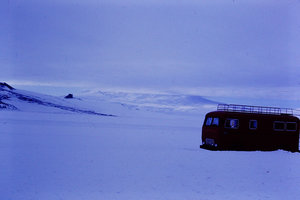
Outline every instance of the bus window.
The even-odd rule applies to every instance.
[[[297,123],[295,122],[287,122],[286,125],[286,129],[289,131],[296,131],[297,129]]]
[[[229,128],[236,129],[239,127],[239,120],[237,119],[226,119],[225,122],[225,128]]]
[[[213,120],[212,125],[215,126],[219,126],[219,118],[213,118]]]
[[[250,120],[249,123],[249,129],[253,130],[257,129],[257,120]]]
[[[206,121],[205,125],[208,126],[210,126],[212,122],[212,117],[208,117],[206,120]]]
[[[275,123],[274,121],[273,128],[274,126],[274,130],[279,131],[283,131],[285,128],[285,123],[284,122],[280,122],[276,121]]]

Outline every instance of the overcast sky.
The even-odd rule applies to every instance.
[[[227,0],[220,1],[203,1],[199,4],[197,0],[174,1],[170,0],[162,1],[155,0],[145,1],[131,0],[103,1],[89,0],[76,1],[66,0],[55,0],[35,1],[5,0],[0,9],[0,80],[20,84],[45,84],[52,85],[126,88],[165,90],[196,90],[201,87],[210,88],[243,88],[258,88],[299,87],[300,83],[300,2],[296,0],[252,1]]]

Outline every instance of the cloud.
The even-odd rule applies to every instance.
[[[180,1],[113,1],[96,1],[71,1],[44,1],[39,3],[32,0],[31,3],[20,1],[13,1],[8,14],[1,21],[9,29],[1,30],[0,35],[6,35],[0,38],[4,45],[0,47],[0,54],[1,73],[0,78],[4,80],[13,80],[29,82],[68,84],[78,84],[107,87],[146,88],[153,88],[157,90],[166,90],[176,87],[188,88],[209,87],[232,88],[236,86],[248,88],[283,87],[289,87],[297,85],[297,80],[300,74],[299,69],[299,21],[295,1],[274,3],[267,1],[260,3],[256,1],[215,1]]]
[[[157,6],[161,6],[165,5],[169,6],[173,5],[178,6],[188,5],[189,6],[202,5],[200,6],[207,5],[226,5],[231,4],[254,5],[270,5],[279,4],[283,5],[287,3],[291,4],[295,2],[297,2],[297,0],[288,0],[290,1],[282,0],[266,0],[262,1],[258,0],[212,0],[214,1],[208,0],[201,0],[203,1],[195,0],[142,0],[144,1],[136,0],[84,0],[86,1],[78,0],[45,0],[41,2],[42,1],[36,0],[27,0],[26,3],[30,2],[31,3],[63,4],[67,4],[90,5],[101,5],[105,4],[114,5],[118,5],[129,6],[133,5],[152,6],[150,5]],[[16,0],[13,2],[17,3],[21,3],[24,1],[20,0]]]

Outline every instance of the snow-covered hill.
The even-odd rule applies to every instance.
[[[0,109],[14,110],[27,111],[55,111],[59,110],[61,111],[76,112],[81,113],[98,115],[105,116],[114,116],[110,114],[105,114],[86,109],[83,109],[75,105],[71,102],[63,98],[56,97],[48,95],[44,95],[26,91],[16,89],[12,87],[5,83],[0,83]]]
[[[227,199],[236,200],[270,199],[275,200],[294,200],[299,198],[300,194],[298,187],[300,183],[300,164],[299,153],[293,153],[285,151],[258,152],[210,151],[199,148],[202,125],[205,113],[212,109],[210,103],[200,97],[192,98],[187,96],[122,94],[106,93],[94,95],[75,97],[75,99],[67,99],[18,90],[2,85],[0,89],[1,102],[0,117],[0,193],[1,199],[13,200],[18,199],[22,200],[37,199],[49,200],[58,199],[68,200],[99,199],[109,200],[114,199],[188,200],[210,199],[219,200]],[[192,105],[196,110],[173,109],[180,105]],[[156,109],[159,104],[172,105],[172,109],[164,110]],[[113,114],[115,118],[100,113]],[[151,102],[151,107],[144,106]]]
[[[204,109],[211,109],[215,108],[218,102],[212,101],[200,96],[193,95],[175,94],[166,94],[168,93],[163,94],[151,93],[123,92],[91,91],[87,91],[82,95],[96,98],[99,100],[103,100],[112,102],[119,103],[129,108],[146,110],[151,111],[161,111],[165,112],[170,111],[196,112],[198,112]]]
[[[40,110],[38,111],[47,110],[55,110],[101,115],[113,115],[111,114],[105,114],[101,113],[101,106],[96,102],[100,102],[103,104],[118,104],[130,109],[139,110],[171,112],[175,111],[192,112],[199,112],[205,108],[208,109],[215,108],[218,103],[204,98],[200,96],[171,94],[157,94],[137,93],[115,92],[103,92],[99,91],[95,92],[86,92],[77,96],[79,97],[72,99],[66,99],[62,97],[57,97],[30,92],[16,89],[5,83],[1,83],[0,88],[0,109],[18,110],[27,111]],[[42,106],[42,109],[38,108]]]

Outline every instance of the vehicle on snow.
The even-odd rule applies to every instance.
[[[293,152],[299,152],[299,118],[294,115],[292,109],[272,107],[257,106],[226,104],[219,104],[216,111],[207,113],[202,128],[202,143],[201,148],[221,150],[260,150],[264,151],[281,149]]]

